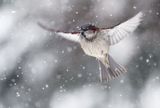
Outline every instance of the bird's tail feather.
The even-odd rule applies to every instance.
[[[107,81],[108,82],[110,80],[114,79],[118,77],[122,74],[127,72],[125,68],[114,61],[114,59],[109,55],[108,55],[104,58],[106,59],[100,59],[100,61],[105,65],[101,65],[102,67],[102,69],[100,73],[100,79],[103,83],[103,81]]]

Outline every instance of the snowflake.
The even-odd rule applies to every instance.
[[[124,83],[124,80],[120,80],[120,83]]]
[[[47,88],[50,86],[47,84],[44,86]]]
[[[110,14],[110,18],[111,17],[114,15]]]
[[[11,79],[11,82],[15,82],[15,79]]]
[[[69,69],[67,67],[66,72],[69,72]]]
[[[138,66],[140,65],[136,65],[136,68],[140,67]]]
[[[74,77],[71,77],[70,79],[71,81],[74,80]]]
[[[11,13],[14,14],[17,12],[14,10],[12,10]]]
[[[157,66],[157,63],[152,64],[155,66]]]
[[[149,63],[149,59],[146,59],[146,63]]]
[[[75,19],[73,19],[72,22],[75,22]]]
[[[31,88],[28,88],[28,92],[32,91],[31,90]]]
[[[61,53],[64,54],[64,50],[63,49]]]
[[[17,78],[19,78],[19,75],[16,75]]]
[[[76,12],[77,16],[79,13],[77,10]]]
[[[149,58],[152,58],[154,56],[151,54],[149,54]]]
[[[158,77],[157,75],[156,80],[159,80],[159,76]]]
[[[63,86],[60,86],[60,89],[63,89]]]
[[[138,8],[136,6],[132,6],[134,7],[132,8],[136,10]]]
[[[72,48],[71,47],[67,47],[67,51],[70,52],[72,51]]]
[[[42,87],[42,91],[43,90],[46,88]]]
[[[92,76],[92,73],[89,73],[89,76]]]
[[[156,12],[156,15],[159,15],[160,13],[158,12]]]
[[[19,97],[20,97],[20,93],[18,92],[16,92],[16,96]]]
[[[85,70],[87,68],[84,66],[82,66],[82,69]]]
[[[77,76],[79,77],[77,78],[81,78],[82,76],[83,75],[79,73]]]
[[[20,65],[18,68],[19,70],[23,68],[21,67]]]

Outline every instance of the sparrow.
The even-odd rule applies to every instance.
[[[112,27],[106,28],[100,28],[92,24],[86,24],[80,27],[80,30],[77,32],[66,32],[58,31],[56,30],[43,25],[42,23],[38,22],[38,25],[44,29],[53,32],[62,37],[68,40],[73,41],[80,44],[81,47],[86,55],[94,57],[98,59],[102,65],[104,69],[104,71],[100,71],[100,82],[107,81],[107,82],[118,77],[122,74],[127,72],[126,68],[117,63],[111,56],[109,53],[110,46],[114,45],[118,43],[126,37],[128,36],[135,31],[135,30],[140,24],[143,18],[143,12],[139,12],[138,14],[124,22]]]

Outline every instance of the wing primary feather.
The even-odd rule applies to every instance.
[[[79,37],[79,33],[81,32],[63,32],[58,30],[52,29],[54,28],[50,28],[48,27],[43,25],[42,23],[38,22],[37,24],[42,28],[48,31],[53,32],[68,40],[76,42],[80,43],[78,42],[80,42]]]
[[[37,24],[42,28],[48,31],[57,33],[61,32],[66,33],[77,34],[81,32],[67,32],[56,30],[52,28],[50,28],[46,26],[39,22]]]
[[[106,31],[108,31],[105,36],[108,36],[109,37],[110,45],[113,45],[119,42],[135,30],[140,24],[144,15],[142,12],[139,12],[138,14],[126,21],[110,29],[106,29]],[[105,29],[103,28],[102,28],[103,30]]]

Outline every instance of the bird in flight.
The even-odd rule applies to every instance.
[[[113,27],[107,28],[101,28],[94,26],[96,25],[88,24],[81,26],[79,32],[66,32],[56,31],[56,30],[45,26],[39,22],[39,26],[42,27],[42,28],[55,33],[60,36],[68,40],[73,41],[79,43],[85,54],[97,58],[100,62],[102,67],[103,66],[104,67],[104,71],[100,71],[100,82],[107,81],[107,82],[118,77],[122,74],[127,72],[127,71],[124,67],[117,63],[115,61],[110,55],[109,52],[110,46],[114,45],[118,43],[123,39],[131,34],[140,24],[142,20],[144,14],[141,12],[138,13],[138,14],[128,20]]]

